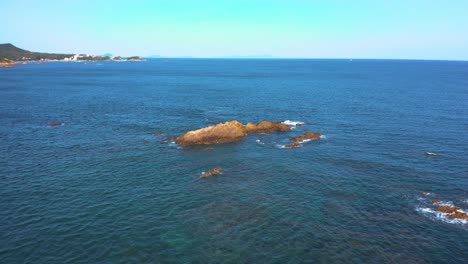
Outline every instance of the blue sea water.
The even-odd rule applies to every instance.
[[[468,259],[468,223],[454,220],[434,211],[433,198],[468,211],[468,62],[444,61],[338,60],[247,60],[160,59],[146,62],[58,63],[19,65],[15,68],[0,70],[0,263],[466,263]],[[198,128],[235,119],[246,122],[295,120],[306,123],[287,134],[253,135],[238,143],[214,146],[213,151],[204,147],[180,148],[164,140]],[[326,137],[295,149],[280,148],[288,139],[306,131],[320,132]],[[224,168],[224,173],[216,177],[198,179],[201,173],[217,166]],[[50,127],[51,122],[60,122],[62,126]]]

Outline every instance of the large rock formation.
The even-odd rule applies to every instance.
[[[275,132],[286,132],[292,129],[288,126],[280,123],[265,121],[260,122],[256,125],[251,123],[245,125],[235,120],[228,122],[188,132],[175,139],[175,143],[181,145],[186,146],[208,144],[216,144],[236,142],[241,140],[246,137],[250,133],[263,133],[267,134]]]
[[[290,141],[295,142],[303,142],[307,140],[319,140],[321,135],[320,133],[307,132],[303,135],[291,138]]]
[[[211,126],[193,131],[190,131],[175,139],[175,143],[181,145],[187,146],[191,145],[212,144],[235,142],[242,140],[247,135],[247,131],[244,125],[237,121],[231,121],[223,124],[219,124],[215,126]]]

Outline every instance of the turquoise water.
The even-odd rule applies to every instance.
[[[468,62],[420,61],[338,60],[218,60],[163,59],[138,63],[55,63],[20,65],[16,68],[0,70],[0,263],[363,263],[462,263],[468,260],[468,223],[454,221],[434,212],[431,200],[437,198],[468,211]],[[214,146],[213,150],[200,147],[182,149],[163,140],[191,130],[234,119],[245,122],[294,120],[306,123],[288,134],[252,135],[239,143]],[[318,142],[309,142],[299,149],[281,149],[288,139],[306,131],[320,132],[326,137]],[[200,173],[217,166],[224,168],[224,174],[199,180]],[[60,122],[63,126],[49,127],[51,122]],[[151,134],[160,132],[165,134],[158,137]]]

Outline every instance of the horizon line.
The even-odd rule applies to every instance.
[[[422,59],[408,58],[338,58],[340,57],[335,58],[331,57],[332,58],[310,57],[244,57],[246,58],[240,57],[228,57],[230,56],[224,57],[202,57],[180,56],[167,57],[163,56],[158,57],[146,56],[139,56],[146,59],[154,60],[167,59],[210,59],[217,60],[215,59],[232,60],[346,60],[350,61],[357,60],[384,60],[407,61],[449,61],[468,62],[468,59],[426,59],[420,58]]]

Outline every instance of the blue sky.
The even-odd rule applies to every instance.
[[[356,0],[351,1],[325,0],[321,1],[279,0],[195,0],[191,1],[173,0],[134,0],[130,1],[78,0],[65,1],[53,0],[30,1],[24,0],[0,0],[0,10],[3,22],[0,28],[0,43],[11,43],[25,49],[36,51],[97,54],[110,53],[126,56],[135,55],[189,56],[198,57],[219,57],[235,55],[259,55],[267,54],[277,57],[312,58],[370,58],[411,59],[441,59],[468,60],[468,1],[455,0],[449,1],[430,0],[424,1],[413,0],[401,1]]]

